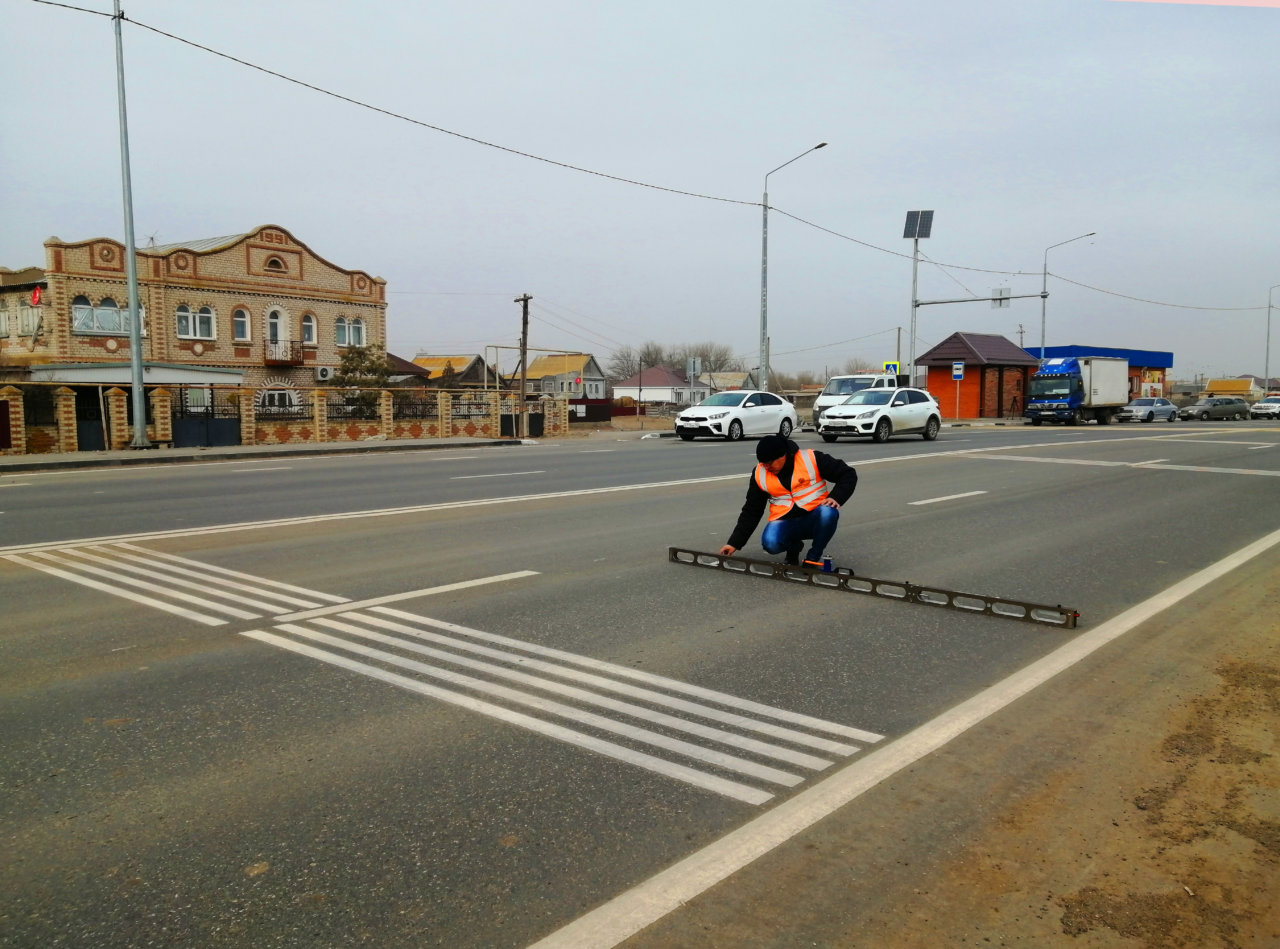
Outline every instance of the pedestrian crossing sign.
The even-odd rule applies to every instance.
[[[900,371],[900,363],[895,361],[889,362],[888,361],[883,363],[884,369],[883,368],[884,374],[891,375],[898,375]]]

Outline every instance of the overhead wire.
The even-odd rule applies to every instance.
[[[722,197],[654,184],[603,172],[544,157],[435,125],[316,85],[254,63],[137,20],[131,20],[122,13],[119,18],[140,28],[223,59],[337,100],[401,121],[506,153],[584,174],[652,190],[705,200],[750,207],[763,207],[762,202]],[[1148,299],[1100,288],[1052,273],[1055,278],[1087,290],[1150,305],[1201,311],[1224,312],[1250,312],[1268,309],[1261,306],[1236,307],[1187,305]],[[823,233],[886,254],[905,259],[914,259],[911,255],[862,240],[813,222],[771,205],[770,210]],[[1008,276],[1034,276],[1033,272],[1002,270],[931,261],[937,267]],[[115,15],[52,0],[31,0],[35,3],[115,19]]]

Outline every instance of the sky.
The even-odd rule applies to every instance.
[[[1085,0],[645,0],[418,0],[125,0],[122,29],[136,242],[162,244],[282,226],[327,261],[387,279],[389,350],[410,359],[418,353],[483,353],[513,367],[522,323],[517,297],[530,293],[530,348],[594,353],[602,364],[621,346],[723,343],[750,368],[759,363],[764,179],[768,176],[767,322],[773,372],[836,372],[849,361],[907,360],[912,316],[912,241],[902,239],[906,211],[934,210],[932,236],[919,242],[918,301],[1030,294],[1004,308],[973,301],[915,307],[917,356],[955,332],[996,333],[1032,349],[1066,344],[1173,351],[1175,379],[1264,374],[1269,299],[1280,298],[1280,10],[1273,6]],[[4,129],[0,134],[0,267],[43,266],[43,240],[124,239],[114,33],[111,0],[0,0]],[[1280,310],[1275,319],[1269,369],[1280,376]]]

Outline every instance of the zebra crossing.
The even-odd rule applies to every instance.
[[[747,804],[759,805],[882,739],[881,735],[624,666],[412,613],[389,603],[469,584],[456,584],[361,602],[149,550],[127,542],[5,555],[7,560],[212,627],[240,620],[246,638],[401,688]],[[472,583],[535,575],[527,571]]]

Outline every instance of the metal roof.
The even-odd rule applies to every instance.
[[[1130,366],[1153,369],[1171,369],[1174,362],[1173,352],[1152,351],[1071,344],[1063,346],[1045,347],[1044,352],[1045,358],[1085,357],[1094,356],[1121,358],[1127,359]],[[1026,352],[1038,359],[1040,351],[1038,347],[1029,347]]]
[[[1038,359],[1006,338],[997,334],[957,332],[948,337],[936,346],[916,358],[916,365],[932,366],[947,365],[956,360],[970,365],[1037,366]]]

